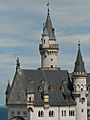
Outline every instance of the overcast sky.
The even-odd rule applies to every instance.
[[[35,69],[39,67],[40,67],[40,57],[38,45],[40,44],[43,25],[43,23],[45,23],[47,15],[47,7],[46,5],[48,0],[0,0],[0,105],[6,104],[5,103],[5,94],[6,88],[9,79],[11,84],[12,82],[16,67],[16,59],[17,55],[20,58],[21,68],[26,69]],[[77,44],[79,39],[81,42],[81,48],[83,59],[85,63],[86,71],[90,73],[90,0],[50,0],[50,13],[53,25],[54,26],[56,35],[58,45],[59,44],[58,65],[61,69],[65,69],[69,71],[69,72],[73,72],[74,67],[74,63],[76,59],[77,49]]]

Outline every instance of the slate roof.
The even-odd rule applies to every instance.
[[[44,27],[43,30],[43,34],[41,35],[45,36],[49,36],[49,35],[48,31],[46,27]]]
[[[38,90],[39,86],[43,86],[42,87],[44,91],[44,83],[40,81],[44,80],[46,83],[46,81],[48,82],[49,98],[50,99],[49,102],[50,105],[75,105],[75,101],[72,99],[71,95],[71,91],[68,87],[68,84],[70,84],[69,76],[68,71],[64,70],[44,70],[42,73],[42,70],[26,70],[22,69],[21,72],[21,82],[23,86],[23,90],[24,88],[25,92],[30,85],[30,81],[34,81],[34,85],[33,83],[34,88],[34,92],[35,96],[34,105],[44,105],[44,102],[42,98],[43,96],[43,92],[41,92]],[[53,86],[54,88],[54,90],[52,91],[49,90],[50,86]],[[64,91],[60,91],[62,90],[60,89],[63,85],[64,87]],[[67,101],[66,99],[68,96],[69,100]],[[62,81],[65,80],[65,82]]]
[[[83,61],[80,49],[80,44],[78,44],[78,51],[77,58],[75,64],[74,72],[85,72],[84,62]]]
[[[50,16],[49,10],[48,8],[48,13],[46,21],[45,26],[46,27],[48,32],[50,36],[50,40],[56,40],[54,32],[54,27],[53,29],[52,22]]]

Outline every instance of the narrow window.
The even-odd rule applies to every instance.
[[[44,43],[45,45],[45,41],[44,39]]]
[[[31,97],[29,97],[29,102],[31,102]]]
[[[39,111],[38,113],[38,117],[44,117],[44,112],[43,111]]]
[[[17,111],[17,115],[20,115],[20,111]]]
[[[64,111],[64,116],[66,116],[66,111]]]
[[[14,115],[14,111],[11,111],[11,114]]]
[[[53,65],[51,65],[51,68],[53,68]]]
[[[63,110],[62,112],[62,117],[63,115]]]
[[[69,110],[69,116],[75,116],[75,111],[73,110]]]
[[[66,110],[63,111],[62,109],[62,116],[66,116]]]
[[[81,91],[83,91],[83,88],[81,88]]]
[[[38,113],[38,117],[40,117],[40,110]]]
[[[82,113],[84,111],[82,108]]]
[[[49,111],[49,117],[54,117],[54,111]]]
[[[44,117],[44,113],[45,112],[41,111],[41,117]]]

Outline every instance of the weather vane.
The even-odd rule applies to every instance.
[[[49,2],[48,0],[47,6],[49,7]]]
[[[80,40],[78,40],[78,47],[80,50]]]
[[[49,14],[49,0],[47,4],[48,8],[48,16]]]

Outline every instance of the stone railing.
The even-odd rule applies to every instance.
[[[41,43],[39,46],[40,51],[41,49],[45,48],[43,49],[59,49],[58,44],[51,44],[47,47],[44,48],[44,47],[43,46]]]

